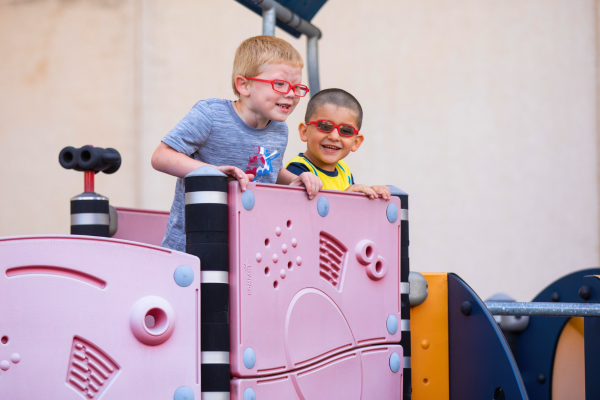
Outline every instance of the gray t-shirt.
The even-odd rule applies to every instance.
[[[212,98],[198,102],[191,110],[161,141],[176,150],[197,160],[217,166],[235,166],[255,176],[254,182],[275,183],[279,172],[282,167],[283,157],[288,142],[288,128],[285,122],[270,121],[265,128],[257,129],[248,125],[238,116],[229,100]],[[184,220],[185,203],[184,198],[184,179],[178,178],[165,236],[161,246],[185,252],[186,242]]]

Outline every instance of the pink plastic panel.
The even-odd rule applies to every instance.
[[[159,247],[166,232],[167,223],[169,216],[169,212],[165,211],[158,211],[128,208],[116,207],[118,215],[118,228],[116,233],[112,238],[139,242],[154,245]]]
[[[365,195],[322,190],[316,199],[309,202],[304,189],[273,185],[250,184],[249,189],[254,194],[255,206],[249,211],[242,206],[242,194],[236,182],[229,185],[231,350],[230,359],[233,376],[270,375],[304,367],[330,356],[360,346],[400,342],[400,328],[392,335],[387,331],[386,320],[393,315],[400,323],[399,250],[400,218],[390,224],[386,215],[387,206],[394,204],[400,211],[399,200],[369,200]],[[249,347],[255,353],[256,362],[252,368],[246,368],[242,356]],[[326,198],[329,205],[328,215],[321,217],[317,209],[319,198]]]
[[[401,347],[397,345],[391,346],[372,346],[365,348],[357,349],[337,355],[319,363],[291,373],[260,378],[232,379],[231,400],[242,400],[246,390],[254,391],[257,400],[329,400],[333,399],[356,400],[402,400],[402,364],[396,373],[391,370],[389,361],[392,354],[397,353],[401,361],[403,356]]]
[[[199,260],[195,257],[161,248],[117,240],[88,237],[57,236],[49,237],[0,238],[0,369],[0,399],[88,399],[172,399],[176,390],[185,385],[200,399],[199,372]],[[180,287],[174,280],[174,271],[181,265],[188,265],[195,276],[188,287]],[[156,343],[162,344],[148,345],[139,340]]]

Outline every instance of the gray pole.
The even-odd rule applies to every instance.
[[[320,90],[320,86],[318,66],[318,44],[319,36],[307,36],[307,63],[310,94],[312,95],[318,93]]]
[[[276,10],[274,6],[269,8],[263,8],[263,35],[271,36],[275,36],[276,16]]]
[[[489,301],[484,303],[492,315],[532,316],[545,316],[568,317],[600,317],[600,304],[588,303],[587,304],[575,303],[519,302],[493,302]]]

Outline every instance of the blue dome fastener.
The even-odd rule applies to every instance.
[[[255,366],[256,360],[256,356],[255,352],[252,348],[248,347],[250,348],[246,348],[243,354],[243,362],[245,366],[247,369],[251,369]]]
[[[400,355],[399,357],[398,353],[394,352],[390,357],[389,362],[390,368],[392,372],[397,373],[399,371],[401,362]]]
[[[392,203],[388,205],[386,212],[387,218],[390,223],[394,223],[397,221],[398,217],[398,211],[397,206],[393,203]]]
[[[329,203],[326,197],[320,197],[317,203],[317,209],[320,216],[323,217],[327,216],[329,212]]]
[[[242,194],[241,198],[242,204],[245,209],[249,211],[253,209],[255,205],[255,197],[253,192],[249,189],[248,189]]]
[[[181,265],[175,270],[174,275],[174,279],[177,284],[182,287],[187,287],[191,285],[194,280],[194,272],[189,266],[185,265]]]

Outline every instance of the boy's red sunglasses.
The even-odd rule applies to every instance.
[[[266,80],[254,78],[244,77],[249,80],[262,82],[271,84],[274,91],[286,94],[293,90],[295,96],[300,97],[304,97],[309,92],[309,88],[305,85],[299,84],[295,85],[291,85],[289,82],[281,80]]]
[[[337,125],[330,121],[326,120],[319,120],[317,121],[311,121],[306,124],[309,125],[315,125],[318,130],[324,132],[329,133],[333,131],[333,130],[337,128],[340,135],[346,137],[351,137],[360,132],[351,125],[341,124]]]

